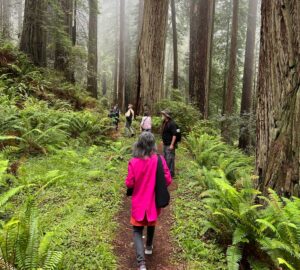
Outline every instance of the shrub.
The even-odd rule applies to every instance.
[[[201,116],[199,111],[192,106],[188,104],[187,105],[176,91],[175,93],[171,95],[174,98],[170,100],[163,100],[156,105],[156,113],[158,114],[163,110],[167,108],[172,112],[172,116],[180,128],[182,132],[182,133],[186,134],[190,131],[191,131],[194,125],[200,120]]]
[[[300,241],[299,237],[300,227],[299,217],[300,213],[300,198],[285,199],[280,197],[270,189],[268,197],[262,196],[260,191],[256,190],[253,180],[257,177],[252,176],[253,159],[247,156],[237,149],[222,142],[220,136],[214,134],[213,128],[200,124],[198,129],[196,129],[187,136],[187,144],[197,163],[202,170],[199,179],[205,191],[200,194],[206,210],[204,218],[204,227],[201,234],[207,233],[211,236],[213,232],[219,242],[226,246],[227,264],[229,270],[238,270],[241,262],[249,264],[252,269],[274,269],[280,266],[284,269],[300,269]],[[265,202],[264,205],[257,203],[258,199]],[[204,129],[211,134],[203,133]]]

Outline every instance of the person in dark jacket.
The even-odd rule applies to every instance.
[[[175,122],[172,120],[171,113],[168,109],[161,111],[163,121],[162,128],[163,153],[164,157],[165,158],[170,171],[171,172],[171,176],[174,177],[175,175],[175,158],[176,138],[177,128]]]

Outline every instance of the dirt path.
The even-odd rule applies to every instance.
[[[153,255],[150,256],[146,256],[146,265],[148,270],[184,270],[186,269],[183,264],[175,264],[172,260],[173,256],[176,251],[176,245],[172,241],[170,234],[170,230],[173,221],[170,207],[165,208],[159,218],[159,221],[156,229],[154,241],[154,248]],[[132,228],[129,222],[130,216],[130,198],[125,197],[122,209],[119,213],[117,220],[119,225],[117,237],[115,241],[115,253],[118,258],[118,269],[137,269],[137,266],[135,258],[135,253],[133,241],[133,235]],[[174,191],[177,185],[173,183],[170,188],[172,198],[174,195]],[[171,199],[171,203],[175,200]]]

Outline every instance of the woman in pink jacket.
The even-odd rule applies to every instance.
[[[153,248],[153,239],[156,222],[161,210],[156,208],[155,199],[155,194],[156,172],[158,161],[158,157],[156,153],[155,136],[149,132],[143,132],[140,136],[137,143],[134,145],[133,158],[129,161],[128,170],[128,174],[126,180],[126,184],[127,188],[133,188],[131,214],[130,222],[133,226],[135,249],[136,247],[136,256],[139,267],[139,270],[146,270],[145,261],[145,255],[151,255]],[[166,181],[169,186],[172,181],[171,175],[166,163],[165,159],[161,156]],[[146,248],[145,251],[142,238],[144,226],[147,226],[147,235]]]

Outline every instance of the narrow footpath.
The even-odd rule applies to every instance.
[[[156,228],[154,240],[154,247],[153,254],[149,256],[146,256],[146,262],[147,270],[185,270],[186,268],[182,262],[179,263],[174,261],[175,255],[179,250],[171,237],[171,228],[173,223],[172,210],[172,203],[174,203],[175,190],[177,189],[176,180],[173,180],[173,182],[169,188],[171,195],[171,205],[164,209],[163,209],[158,221]],[[114,253],[116,254],[118,261],[118,269],[126,270],[137,269],[133,239],[133,232],[132,227],[130,224],[130,216],[131,198],[124,196],[122,207],[117,217],[117,221],[118,225],[116,237],[114,241]],[[144,230],[144,236],[146,232],[146,227]]]
[[[176,264],[173,260],[175,252],[178,252],[178,249],[172,240],[170,235],[170,231],[173,221],[170,206],[163,210],[159,218],[155,234],[153,255],[149,256],[146,256],[146,261],[147,269],[152,270],[182,270],[187,269],[181,264]],[[119,225],[114,245],[115,247],[115,253],[118,259],[118,269],[137,269],[133,239],[133,235],[132,228],[129,221],[130,219],[130,198],[125,197],[122,208],[118,215],[117,220]],[[171,203],[173,202],[174,192],[173,192],[176,188],[176,183],[173,183],[169,189],[171,192]],[[146,228],[143,233],[146,234]]]

